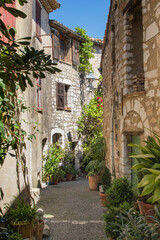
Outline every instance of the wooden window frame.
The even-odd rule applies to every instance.
[[[65,110],[70,111],[71,109],[68,105],[68,91],[70,87],[71,86],[63,83],[57,83],[56,90],[56,102],[57,110]],[[61,104],[60,102],[61,100]]]

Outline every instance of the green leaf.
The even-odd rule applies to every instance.
[[[143,190],[141,194],[141,196],[144,196],[149,194],[154,191],[156,187],[156,183],[151,183],[147,185],[146,185]]]
[[[160,184],[158,185],[157,185],[152,199],[152,203],[156,202],[160,200]]]
[[[30,42],[26,41],[18,41],[18,44],[25,45],[25,46],[30,45]]]
[[[153,183],[155,179],[155,176],[152,174],[148,174],[144,176],[141,181],[138,185],[138,187],[143,187],[149,184],[149,183]]]
[[[160,168],[160,164],[159,163],[155,163],[152,167],[152,169]]]
[[[141,170],[146,170],[154,174],[159,175],[160,175],[160,170],[157,170],[148,168],[144,168]]]
[[[156,158],[154,155],[150,154],[141,154],[137,155],[132,155],[128,157],[135,158]]]
[[[10,28],[9,31],[9,32],[13,39],[15,36],[15,34],[16,32],[14,28]]]
[[[139,164],[135,164],[132,168],[134,170],[135,168],[135,170],[144,168],[145,166],[145,165],[138,163]]]
[[[3,8],[14,16],[17,17],[26,18],[27,15],[23,12],[17,9],[10,7],[6,7],[6,6]]]
[[[13,139],[11,145],[13,149],[17,149],[17,146],[16,139]]]
[[[160,180],[160,175],[155,178],[155,182],[158,182],[156,181]]]
[[[45,78],[45,74],[44,73],[40,71],[39,74],[40,74],[40,78]]]

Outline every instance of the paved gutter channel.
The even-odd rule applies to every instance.
[[[107,239],[104,232],[104,223],[103,219],[104,209],[101,205],[99,197],[98,191],[89,191],[88,180],[85,178],[81,178],[77,180],[69,182],[62,182],[57,185],[49,186],[41,189],[41,195],[40,200],[37,207],[43,208],[45,216],[51,229],[51,233],[49,238],[45,238],[45,240],[105,240]]]

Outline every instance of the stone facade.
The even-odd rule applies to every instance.
[[[79,58],[79,54],[75,52],[74,43],[80,44],[83,39],[74,31],[69,29],[62,24],[54,20],[51,20],[50,23],[52,35],[53,43],[52,53],[53,59],[57,64],[57,67],[62,70],[61,72],[51,76],[51,83],[50,87],[52,92],[50,100],[52,107],[52,109],[48,117],[52,117],[52,128],[47,131],[50,136],[48,140],[49,145],[58,141],[60,142],[62,147],[63,147],[70,142],[72,142],[72,146],[75,152],[75,164],[76,168],[79,168],[79,161],[82,155],[82,151],[81,142],[78,138],[77,123],[78,118],[80,117],[83,105],[88,103],[90,99],[94,96],[94,91],[97,86],[97,84],[100,74],[98,70],[100,64],[102,43],[100,42],[95,42],[94,47],[97,51],[94,53],[95,57],[92,61],[93,63],[94,74],[95,74],[93,79],[88,79],[80,74],[78,70]],[[63,106],[58,106],[58,99],[62,100],[63,96],[57,96],[58,87],[60,83],[62,87],[64,86],[65,93],[67,97],[64,96],[65,102]],[[67,43],[69,45],[64,45]],[[65,47],[63,50],[63,45]],[[59,49],[57,52],[57,48]]]
[[[139,137],[142,144],[148,135],[153,131],[160,135],[160,85],[159,83],[160,75],[160,0],[150,1],[146,0],[136,1],[119,0],[121,1],[112,0],[106,29],[102,54],[102,68],[104,96],[104,136],[107,144],[106,163],[117,177],[126,176],[131,176],[131,167],[132,163],[128,156],[129,149],[128,144]]]
[[[41,133],[36,134],[36,139],[31,142],[26,139],[26,149],[24,153],[26,166],[26,173],[25,180],[20,164],[17,169],[17,163],[15,158],[8,155],[5,160],[4,163],[0,169],[0,209],[5,211],[4,207],[4,203],[9,203],[15,200],[15,196],[22,194],[26,199],[28,195],[25,187],[24,180],[26,181],[28,187],[36,198],[40,191],[36,189],[41,187],[42,175],[42,149],[44,140],[46,137],[45,130],[43,134],[42,134],[44,127],[43,120],[44,118],[43,109],[38,108],[38,101],[37,94],[38,96],[37,84],[34,78],[33,83],[33,87],[28,86],[27,90],[23,93],[19,94],[23,96],[24,102],[26,106],[31,106],[31,111],[24,114],[20,117],[27,122],[33,124],[22,124],[23,129],[29,134],[33,134],[35,130],[33,128],[34,124],[31,122],[37,122],[38,124],[37,128],[39,129]],[[27,17],[25,19],[17,18],[15,20],[15,25],[17,32],[16,38],[21,38],[31,36],[31,46],[38,50],[43,49],[43,41],[40,40],[36,34],[36,0],[30,0],[30,2],[21,7],[16,0],[16,8],[26,13]],[[44,0],[45,1],[38,1],[39,5],[41,9],[41,23],[40,34],[44,35],[48,34],[51,35],[50,31],[50,27],[48,23],[49,14],[44,7],[49,2]],[[42,84],[41,98],[45,94],[44,87],[48,81],[47,82],[47,75]],[[43,99],[42,108],[44,103],[45,106],[47,101],[46,95]],[[51,1],[52,5],[55,1],[56,3],[55,7],[60,7],[56,0]],[[48,119],[48,127],[51,120]],[[17,170],[18,169],[19,173],[17,176]],[[20,185],[18,187],[18,181]]]

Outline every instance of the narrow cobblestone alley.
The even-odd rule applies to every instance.
[[[89,190],[88,182],[86,178],[82,178],[75,181],[67,182],[62,182],[57,185],[49,186],[41,190],[41,196],[37,207],[43,208],[45,216],[51,229],[51,233],[49,238],[44,238],[50,240],[103,240],[107,239],[104,232],[104,226],[103,217],[104,209],[101,205],[98,192]]]

